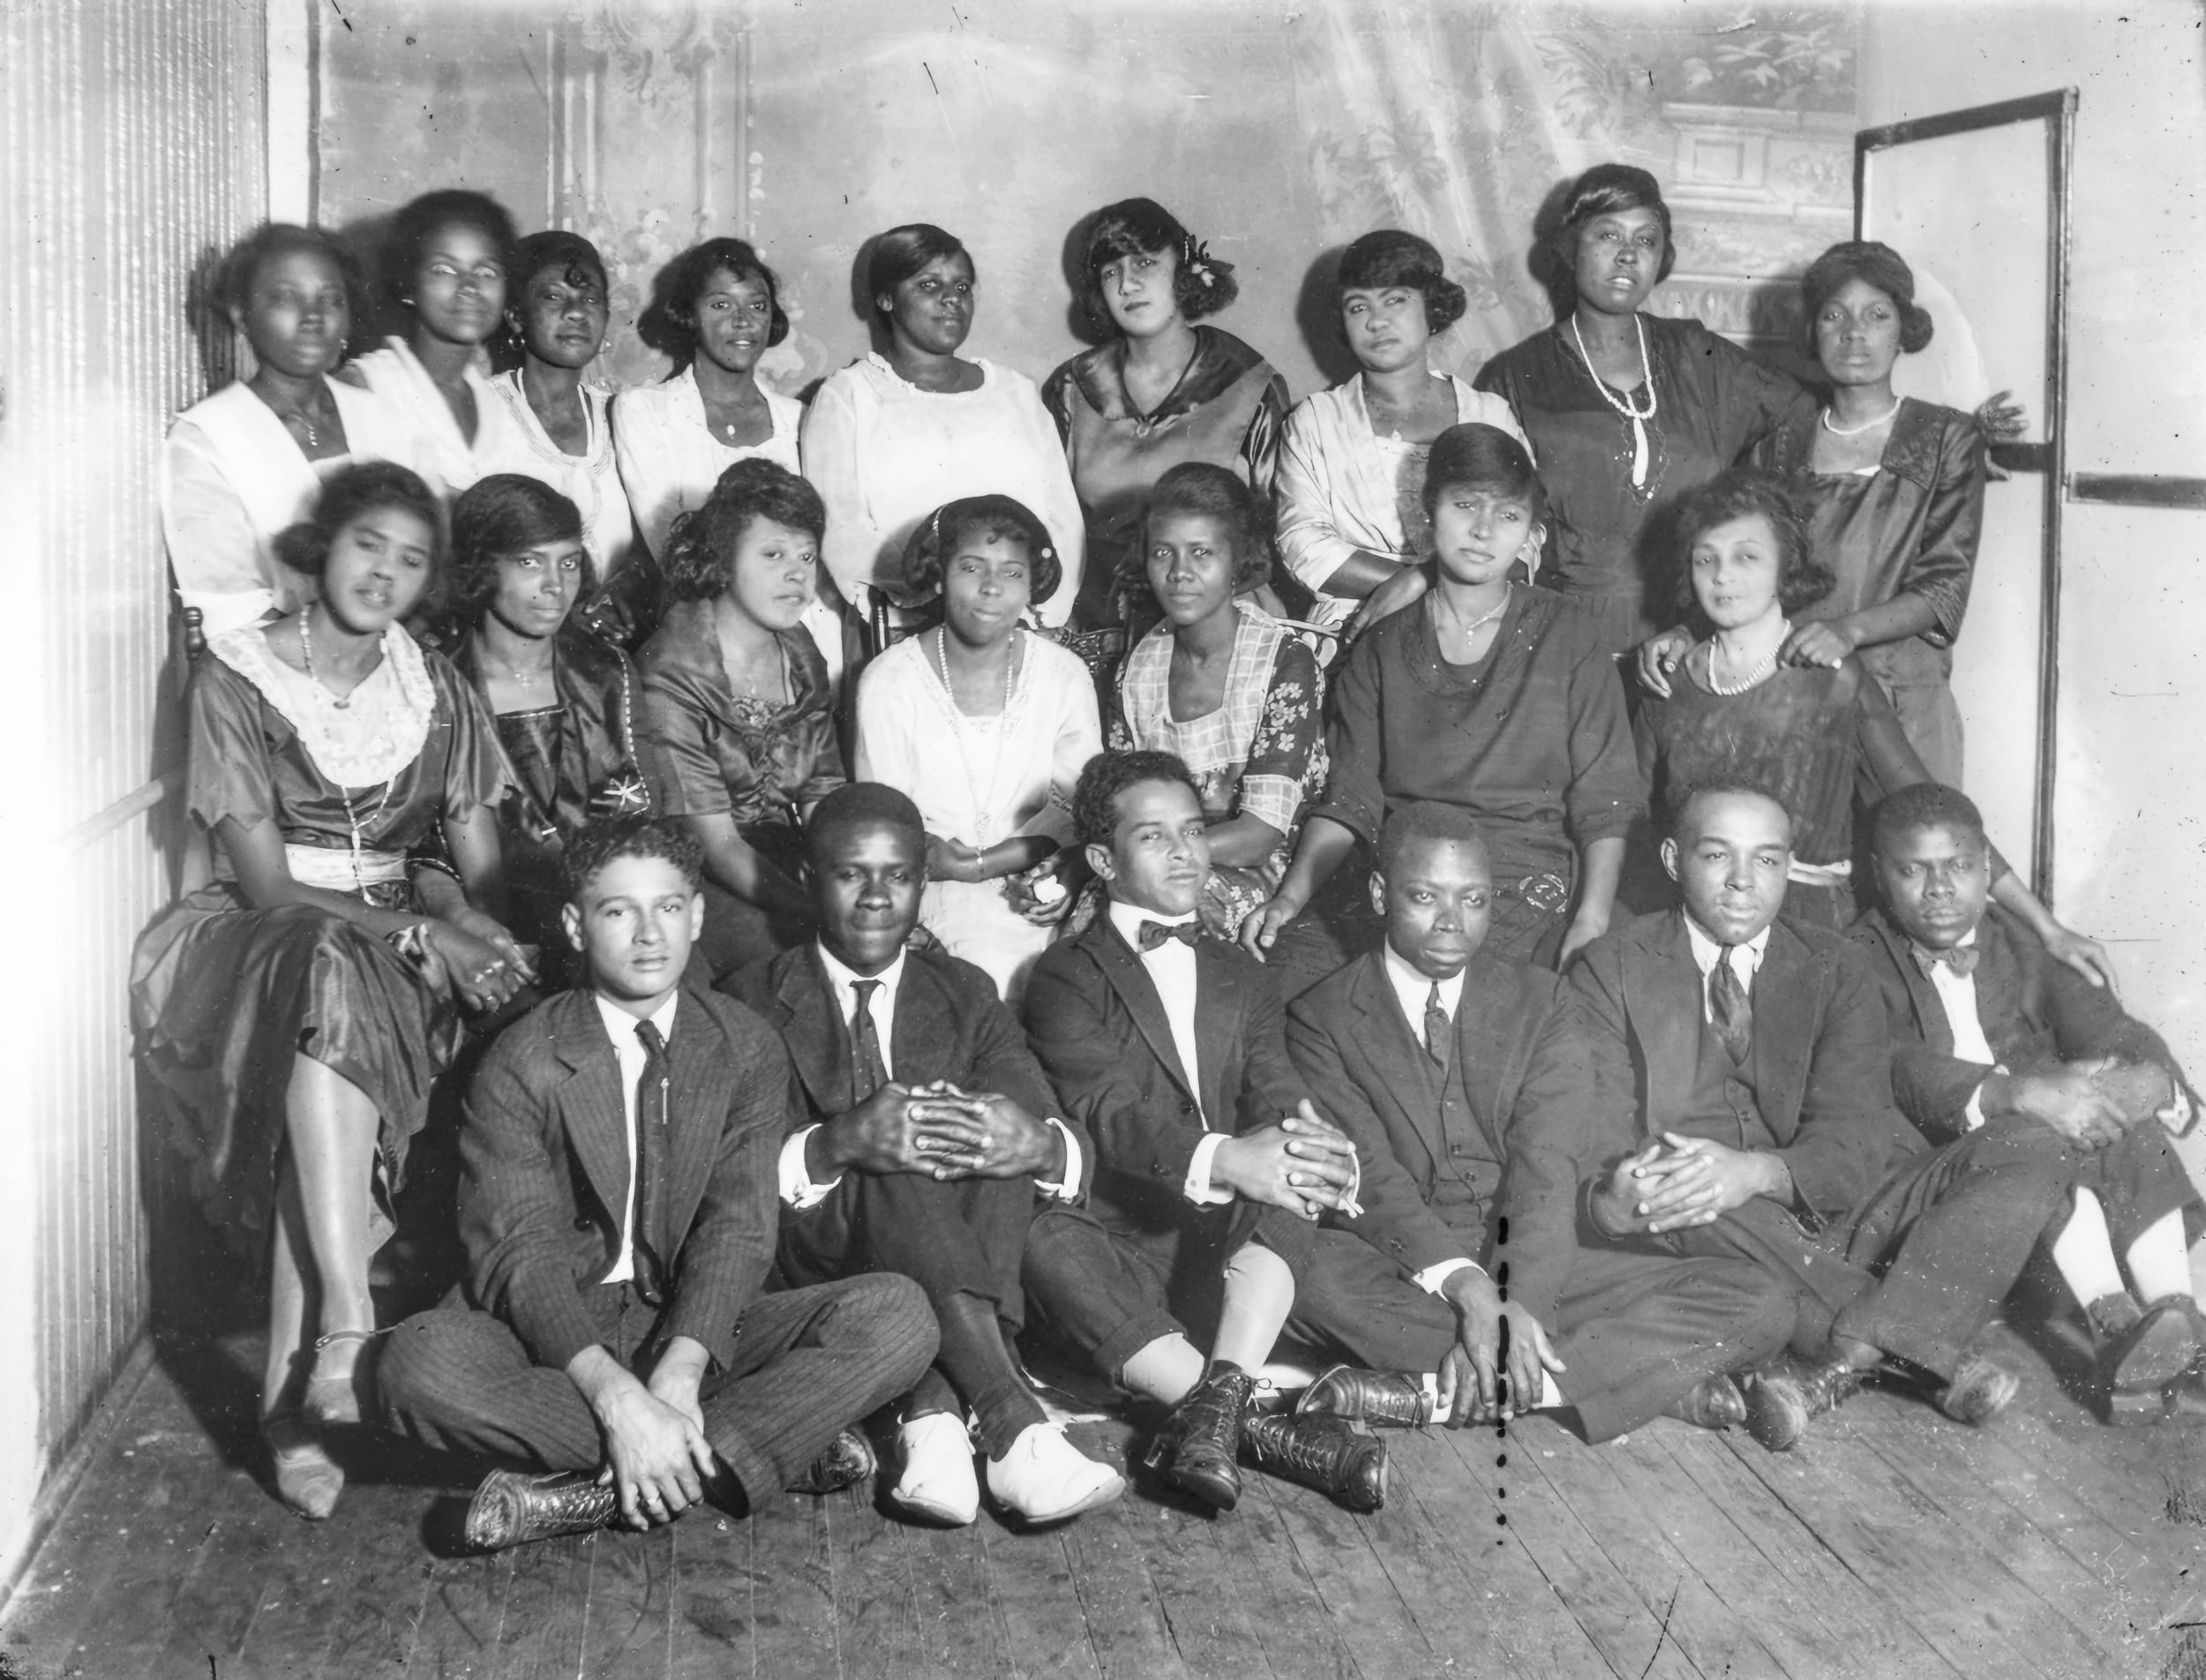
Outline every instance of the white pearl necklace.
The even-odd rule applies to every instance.
[[[1596,372],[1585,346],[1573,312],[1570,319],[1572,336],[1587,372],[1605,402],[1615,411],[1631,420],[1634,447],[1630,481],[1635,489],[1646,488],[1650,454],[1646,422],[1654,418],[1658,411],[1658,399],[1653,377],[1643,319],[1636,311],[1633,316],[1644,385],[1647,392],[1647,406],[1642,411],[1627,394],[1620,399]]]
[[[938,628],[935,651],[937,667],[953,720],[953,729],[974,815],[977,846],[984,851],[995,842],[994,796],[1001,774],[1006,739],[1009,731],[1015,682],[1017,631],[1006,649],[1003,705],[999,719],[994,748],[985,791],[976,776],[966,743],[965,716],[958,707],[947,658],[947,624]]]
[[[1856,436],[1886,424],[1896,415],[1902,401],[1895,398],[1892,407],[1884,413],[1859,425],[1852,427],[1841,427],[1833,424],[1833,409],[1827,406],[1821,410],[1820,422],[1824,429],[1834,436],[1843,437]]]
[[[1722,645],[1712,637],[1709,643],[1708,685],[1711,692],[1721,697],[1734,697],[1754,687],[1774,672],[1778,656],[1791,629],[1789,619],[1782,620],[1779,638],[1767,655],[1744,676],[1727,687],[1716,676],[1716,659]]]

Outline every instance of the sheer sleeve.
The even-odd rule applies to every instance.
[[[1256,817],[1285,835],[1291,834],[1310,789],[1313,768],[1323,767],[1322,682],[1315,657],[1304,643],[1290,635],[1283,640],[1275,655],[1264,703],[1240,782],[1236,813]]]
[[[256,621],[276,606],[274,591],[262,567],[259,541],[244,506],[216,464],[211,444],[198,424],[187,417],[176,422],[164,445],[161,463],[161,515],[169,562],[182,604],[201,611],[203,632],[209,636]]]
[[[1346,462],[1328,461],[1329,447],[1334,430],[1326,425],[1321,397],[1312,397],[1295,408],[1284,420],[1278,453],[1275,487],[1277,505],[1276,540],[1281,561],[1298,581],[1315,592],[1357,551],[1357,545],[1340,533],[1334,506],[1334,475],[1346,470]]]
[[[190,694],[186,802],[192,817],[211,832],[227,817],[247,828],[277,817],[279,802],[272,761],[263,724],[263,702],[251,685],[210,653],[196,664]]]

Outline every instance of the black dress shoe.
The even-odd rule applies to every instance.
[[[1419,1427],[1432,1421],[1434,1398],[1415,1376],[1401,1372],[1385,1372],[1337,1364],[1320,1374],[1302,1393],[1294,1411],[1297,1419],[1330,1415],[1377,1427]]]
[[[2020,1389],[2020,1379],[1981,1354],[1966,1357],[1937,1401],[1940,1409],[1955,1421],[1975,1425],[1986,1423],[2009,1404]]]
[[[2118,1422],[2148,1421],[2165,1414],[2168,1389],[2193,1367],[2201,1352],[2194,1319],[2195,1306],[2171,1297],[2152,1304],[2122,1331],[2102,1339],[2097,1351],[2097,1373],[2107,1398],[2110,1420]]]
[[[842,1490],[874,1474],[876,1466],[875,1455],[865,1437],[855,1430],[844,1428],[792,1485],[792,1491],[822,1496]]]
[[[1242,1451],[1257,1467],[1323,1491],[1351,1511],[1369,1512],[1382,1509],[1385,1498],[1388,1460],[1384,1441],[1338,1417],[1323,1415],[1293,1418],[1252,1414],[1242,1425]]]
[[[1720,1431],[1748,1423],[1748,1403],[1735,1379],[1728,1374],[1719,1373],[1704,1378],[1664,1410],[1663,1414],[1706,1429]]]
[[[1860,1384],[1864,1373],[1846,1361],[1835,1360],[1811,1362],[1787,1354],[1749,1376],[1745,1393],[1747,1427],[1756,1440],[1771,1451],[1790,1451],[1798,1441],[1813,1418],[1833,1409]]]
[[[499,1470],[488,1474],[475,1493],[465,1519],[464,1536],[469,1547],[487,1551],[558,1536],[584,1533],[606,1526],[618,1515],[618,1493],[610,1482],[600,1483],[597,1471],[576,1471],[540,1474]]]
[[[1210,1374],[1175,1407],[1149,1449],[1144,1461],[1149,1468],[1161,1471],[1170,1481],[1219,1511],[1231,1511],[1237,1503],[1241,1484],[1237,1462],[1243,1426],[1254,1386],[1250,1375],[1236,1369]]]

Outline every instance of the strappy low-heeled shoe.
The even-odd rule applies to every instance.
[[[313,1344],[318,1366],[321,1354],[334,1345],[356,1342],[363,1345],[351,1368],[339,1375],[310,1375],[306,1381],[300,1411],[304,1419],[318,1429],[361,1424],[373,1406],[373,1376],[370,1348],[379,1331],[338,1330],[319,1336]]]
[[[268,1450],[274,1488],[281,1501],[301,1519],[320,1522],[331,1516],[346,1481],[342,1469],[329,1458],[322,1444],[298,1413],[286,1410],[262,1420],[261,1436]]]

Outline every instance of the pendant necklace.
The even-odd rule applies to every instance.
[[[1635,311],[1633,319],[1647,399],[1645,409],[1640,409],[1628,394],[1619,398],[1594,370],[1573,313],[1571,319],[1572,334],[1583,364],[1603,401],[1613,409],[1631,421],[1633,443],[1631,482],[1635,491],[1647,489],[1650,454],[1648,437],[1645,423],[1653,419],[1658,412],[1658,399],[1652,374],[1644,322]]]
[[[936,664],[953,718],[953,728],[975,818],[975,828],[981,851],[994,844],[994,799],[1000,776],[1006,739],[1009,732],[1016,665],[1016,639],[1006,649],[1003,709],[1000,716],[984,804],[983,788],[976,777],[965,739],[965,716],[957,705],[947,657],[947,625],[937,629]]]
[[[369,888],[364,875],[364,829],[379,819],[388,804],[395,777],[383,783],[379,797],[364,818],[356,809],[349,789],[333,778],[349,829],[350,856],[358,897],[370,902]],[[313,689],[338,710],[349,710],[350,696],[336,698],[318,681],[312,656],[309,625],[312,609],[311,604],[299,616],[300,641],[309,681]]]
[[[1733,684],[1727,686],[1717,678],[1715,666],[1721,645],[1712,637],[1709,643],[1708,685],[1712,693],[1722,697],[1734,697],[1754,687],[1774,671],[1778,656],[1791,628],[1790,619],[1781,620],[1781,629],[1778,640],[1765,657]]]
[[[1496,608],[1467,624],[1459,626],[1459,633],[1463,637],[1467,647],[1479,629],[1500,618],[1507,610],[1513,596],[1513,584],[1505,589],[1502,601]],[[1454,610],[1451,604],[1448,609],[1451,617],[1454,617]]]
[[[1820,418],[1823,428],[1835,437],[1852,437],[1872,430],[1885,424],[1896,415],[1902,400],[1895,399],[1891,408],[1884,413],[1859,425],[1851,427],[1840,427],[1833,423],[1833,409],[1827,406],[1823,409]]]
[[[281,421],[295,421],[304,435],[306,447],[310,452],[319,448],[319,429],[313,418],[303,404],[281,409],[271,402],[270,407]]]

